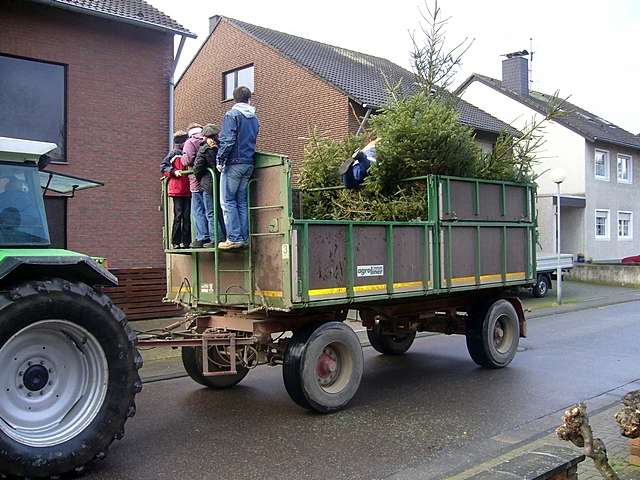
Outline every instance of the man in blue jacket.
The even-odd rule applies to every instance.
[[[227,240],[219,243],[218,248],[226,250],[246,247],[248,243],[248,204],[247,191],[248,183],[254,169],[254,160],[256,141],[259,130],[259,123],[255,113],[255,108],[250,105],[251,92],[247,87],[241,86],[235,89],[233,94],[235,105],[224,115],[217,158],[217,169],[221,172],[220,185],[222,210],[227,233]]]

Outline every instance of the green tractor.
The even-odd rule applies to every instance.
[[[127,325],[125,316],[101,290],[103,286],[117,286],[117,279],[95,260],[86,255],[51,247],[42,192],[52,191],[68,195],[98,183],[46,171],[46,153],[56,148],[56,144],[0,137],[0,478],[7,476],[55,478],[68,471],[81,472],[92,460],[104,458],[112,441],[123,437],[125,420],[135,414],[134,396],[143,388],[138,372],[143,362],[135,346],[135,335]]]

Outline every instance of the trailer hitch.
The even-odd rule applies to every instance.
[[[242,337],[238,338],[234,332],[221,332],[219,333],[204,333],[201,338],[202,350],[202,360],[203,376],[214,376],[233,375],[237,373],[236,363],[237,364],[236,354],[237,352],[237,346],[247,346],[257,343],[256,337]],[[228,347],[229,366],[229,370],[209,371],[209,347],[214,347],[219,346]]]

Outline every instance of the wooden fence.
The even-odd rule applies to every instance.
[[[179,316],[183,315],[184,311],[171,303],[163,303],[162,300],[166,293],[166,272],[164,268],[133,268],[129,269],[110,269],[111,273],[117,276],[119,283],[118,287],[105,288],[105,292],[113,301],[119,307],[123,310],[129,320],[138,320]]]

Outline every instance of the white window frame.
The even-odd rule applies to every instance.
[[[617,211],[617,229],[618,239],[625,241],[633,240],[633,211]],[[619,226],[620,218],[620,214],[629,214],[629,236],[620,236],[620,224]]]
[[[596,240],[610,240],[610,209],[596,209],[594,213],[594,234]],[[605,228],[606,232],[605,235],[597,235],[597,220],[599,212],[606,212],[606,219]]]
[[[625,184],[633,184],[633,159],[632,155],[618,153],[617,156],[616,170],[617,182]],[[621,159],[624,159],[628,161],[628,169],[627,169],[629,177],[628,179],[624,179],[619,176],[619,172],[618,165]]]
[[[597,180],[606,181],[610,181],[610,152],[607,150],[596,148],[594,151],[594,176]],[[605,153],[605,176],[601,176],[597,174],[596,157],[598,153]]]

